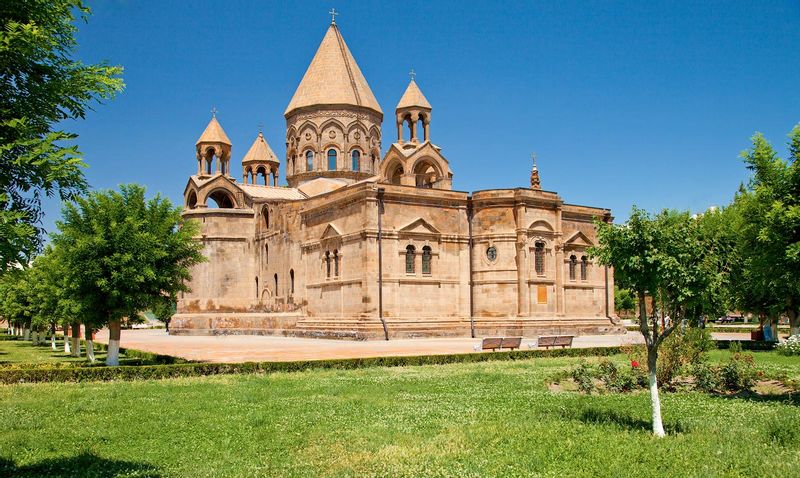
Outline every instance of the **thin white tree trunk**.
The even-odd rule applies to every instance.
[[[650,389],[652,412],[652,426],[654,435],[659,438],[665,436],[661,413],[661,408],[656,371],[657,357],[654,352],[648,352],[649,385]]]
[[[73,336],[72,338],[71,336],[72,346],[72,356],[75,357],[81,357],[80,338],[78,337]]]
[[[23,337],[24,340],[26,341],[30,340],[30,330],[26,328],[24,328]]]
[[[51,335],[51,348],[53,351],[57,351],[56,339],[56,335],[57,334],[53,333]]]
[[[121,325],[120,320],[117,319],[109,322],[108,329],[109,327],[109,340],[106,359],[106,365],[111,366],[119,366],[119,353],[121,333]]]
[[[64,337],[64,353],[67,354],[71,354],[70,340],[71,338],[65,334]]]
[[[86,342],[86,348],[87,356],[90,362],[93,363],[96,361],[94,353],[93,340],[87,337]]]

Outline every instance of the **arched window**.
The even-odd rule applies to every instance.
[[[195,208],[197,204],[197,195],[195,191],[191,191],[188,196],[187,203],[187,205],[189,209],[195,209]]]
[[[294,281],[294,273],[293,269],[290,269],[290,293],[293,294],[294,294],[295,290]]]
[[[270,226],[269,214],[268,207],[265,206],[262,211],[262,215],[264,220],[264,224],[265,228],[269,228]]]
[[[536,270],[537,275],[545,275],[544,252],[545,243],[540,241],[535,243],[534,252],[535,272]]]
[[[265,260],[265,264],[268,264],[269,262],[269,248],[268,244],[265,244],[264,256]]]
[[[576,278],[576,271],[577,259],[575,255],[571,255],[569,261],[569,279],[571,280],[575,280]]]
[[[405,256],[406,272],[408,274],[415,274],[415,247],[412,245],[407,245],[406,250]]]
[[[331,274],[330,251],[326,251],[325,255],[326,271],[326,277],[330,278]]]
[[[422,274],[431,274],[431,263],[432,251],[429,246],[424,246],[422,250]]]
[[[313,163],[314,155],[313,151],[310,150],[306,152],[306,172],[310,172],[314,170],[314,165]]]
[[[213,151],[213,149],[209,149],[207,152],[206,157],[206,173],[210,176],[213,172],[214,163],[216,160],[216,156]]]
[[[340,262],[340,257],[338,254],[338,250],[334,250],[333,252],[334,262],[334,275],[335,277],[339,277],[340,271],[340,266],[339,268]]]
[[[259,280],[257,276],[255,279],[255,294],[257,300],[259,297]]]
[[[277,273],[275,274],[274,275],[274,282],[275,296],[277,296],[279,292],[278,291],[278,277]]]
[[[337,154],[336,150],[332,149],[331,149],[327,151],[328,165],[328,170],[331,171],[335,171],[337,168]]]
[[[352,170],[357,172],[360,171],[360,153],[358,150],[354,150],[351,154],[352,164]]]
[[[587,280],[588,270],[588,260],[587,256],[582,256],[581,259],[581,271],[580,273],[582,282]]]
[[[404,173],[403,167],[399,165],[397,165],[390,176],[390,182],[393,184],[401,184],[401,179]]]
[[[221,169],[221,174],[226,175],[228,174],[227,167],[227,162],[225,161],[220,161],[220,167],[221,165],[220,171]]]

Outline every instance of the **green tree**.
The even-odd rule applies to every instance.
[[[769,142],[759,133],[753,136],[751,148],[743,152],[741,156],[753,174],[746,188],[742,187],[732,203],[740,215],[737,226],[739,236],[730,290],[733,300],[741,310],[752,312],[767,318],[774,324],[780,315],[786,314],[789,318],[793,335],[800,332],[800,124],[789,135],[789,160],[784,160],[779,157]]]
[[[122,185],[119,191],[95,192],[72,203],[67,203],[63,209],[63,221],[58,223],[60,232],[52,237],[57,246],[63,248],[67,269],[67,278],[73,285],[75,299],[80,302],[83,311],[91,311],[90,323],[107,325],[110,332],[107,365],[117,365],[122,319],[148,309],[161,296],[176,296],[178,292],[189,290],[185,282],[190,279],[189,268],[203,260],[200,243],[193,238],[198,230],[197,223],[181,220],[181,208],[173,207],[170,201],[159,196],[146,201],[144,188],[136,185]]]
[[[166,330],[169,333],[169,325],[173,316],[176,312],[176,298],[173,296],[160,296],[155,300],[151,306],[151,311],[157,319],[165,324]]]
[[[71,57],[76,47],[76,19],[87,20],[90,11],[78,0],[16,0],[0,2],[0,270],[6,270],[13,264],[27,264],[41,246],[41,195],[70,199],[86,190],[81,154],[76,145],[68,145],[77,136],[63,130],[64,120],[83,118],[92,103],[112,98],[122,89],[121,68],[102,63],[87,65]]]
[[[636,307],[636,298],[634,292],[626,288],[621,288],[615,285],[614,296],[614,302],[617,312],[620,312],[625,315],[634,312]]]
[[[702,222],[686,213],[665,210],[653,217],[634,207],[628,220],[623,226],[598,222],[598,245],[590,250],[600,263],[614,268],[615,281],[620,287],[632,289],[636,294],[639,306],[639,326],[646,343],[648,368],[652,408],[652,422],[654,435],[664,437],[657,377],[658,348],[679,325],[684,325],[695,314],[701,313],[713,305],[711,289],[721,282],[719,260],[712,245],[703,234]],[[656,307],[652,316],[647,318],[645,298],[648,294],[653,297]],[[660,321],[656,310],[662,310],[662,316]]]

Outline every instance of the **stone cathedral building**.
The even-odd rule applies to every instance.
[[[567,204],[557,193],[542,190],[535,162],[528,185],[469,193],[452,189],[458,161],[449,161],[432,138],[432,106],[412,77],[390,118],[395,123],[384,155],[384,113],[335,23],[331,24],[285,111],[286,157],[281,162],[260,132],[241,160],[241,170],[233,165],[232,143],[214,116],[196,143],[196,173],[190,177],[184,191],[185,217],[199,222],[206,261],[193,269],[189,292],[181,296],[170,330],[174,334],[265,334],[358,339],[443,336],[532,335],[547,333],[608,333],[621,331],[614,316],[612,272],[594,263],[586,251],[597,240],[593,219],[612,220],[608,209]],[[282,167],[289,187],[278,185]]]

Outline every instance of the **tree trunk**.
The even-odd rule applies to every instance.
[[[27,341],[30,340],[30,330],[26,327],[24,328],[23,329],[23,340]]]
[[[93,340],[94,339],[93,334],[93,330],[86,324],[84,324],[85,335],[86,345],[87,357],[92,364],[96,361],[94,353]]]
[[[77,357],[81,357],[80,344],[80,323],[76,323],[71,324],[72,332],[71,336],[72,346],[72,356]]]
[[[31,331],[31,334],[30,334],[32,345],[38,345],[38,333],[35,331]]]
[[[800,318],[800,313],[796,310],[789,310],[788,312],[790,327],[790,335],[796,335],[800,334]]]
[[[70,340],[69,333],[69,326],[64,325],[66,326],[63,327],[64,333],[64,353],[67,354],[71,354]]]
[[[56,335],[57,334],[53,333],[51,335],[51,350],[56,351],[57,351],[56,339]]]
[[[659,438],[665,436],[662,419],[659,393],[657,379],[657,350],[653,347],[648,347],[648,361],[649,381],[652,410],[652,426],[654,435]]]
[[[111,366],[119,366],[119,352],[121,332],[121,323],[119,319],[109,321],[109,340],[106,361],[106,365]]]

